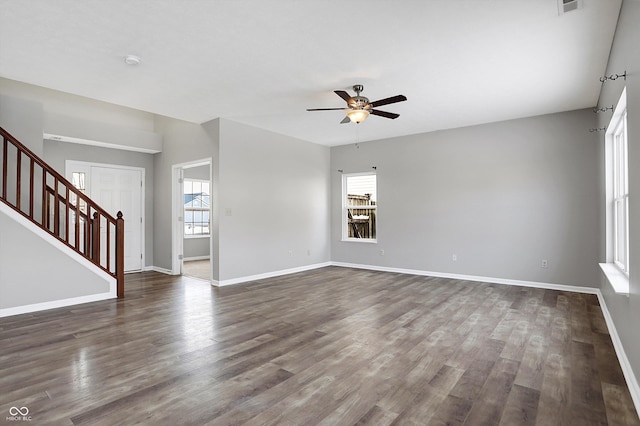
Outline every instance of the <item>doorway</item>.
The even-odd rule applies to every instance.
[[[112,216],[116,217],[118,211],[122,211],[125,222],[124,272],[135,272],[143,270],[144,260],[144,169],[131,167],[66,160],[66,178],[78,189],[94,200],[99,205]]]
[[[173,252],[172,273],[184,275],[201,279],[211,282],[213,269],[211,260],[212,248],[212,180],[211,159],[207,159],[186,163],[178,164],[173,166],[173,175],[174,179],[173,192],[174,205],[173,210]]]

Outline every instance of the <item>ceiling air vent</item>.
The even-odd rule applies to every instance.
[[[558,0],[558,8],[559,14],[562,14],[579,9],[582,5],[582,0]]]

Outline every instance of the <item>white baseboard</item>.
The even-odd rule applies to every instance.
[[[52,309],[87,303],[111,299],[117,298],[115,288],[109,292],[58,300],[21,306],[8,308],[0,309],[0,317],[4,317],[23,314]]]
[[[171,270],[154,266],[145,266],[143,269],[143,271],[153,271],[168,275],[173,275]]]
[[[325,262],[323,263],[313,264],[289,269],[276,271],[260,274],[224,280],[219,281],[213,280],[211,285],[218,286],[224,286],[237,284],[263,279],[269,278],[301,272],[320,268],[328,266],[331,266],[331,262]]]

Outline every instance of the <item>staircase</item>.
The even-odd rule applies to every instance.
[[[121,299],[124,295],[124,220],[120,211],[115,219],[79,190],[10,134],[0,127],[0,136],[2,140],[1,161],[0,200],[55,238],[88,260],[96,267],[104,271],[117,280],[117,296]]]

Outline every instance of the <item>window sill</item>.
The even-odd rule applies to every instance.
[[[377,243],[377,239],[356,238],[355,238],[344,238],[340,241],[345,242],[355,242],[362,243],[375,244]]]
[[[599,265],[608,281],[614,290],[616,294],[629,295],[629,280],[628,276],[621,271],[615,264],[611,263],[600,263]]]
[[[210,238],[210,235],[208,234],[206,235],[184,235],[184,238],[187,239],[197,239],[206,238]]]

